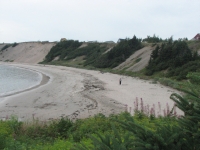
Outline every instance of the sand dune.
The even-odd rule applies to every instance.
[[[143,69],[147,66],[150,59],[150,56],[152,52],[153,49],[154,51],[154,47],[148,46],[147,46],[143,48],[139,50],[138,50],[122,63],[118,66],[113,69],[120,69],[120,70],[124,69],[128,71],[132,71],[135,72],[139,71]],[[138,62],[135,62],[138,60],[136,59],[142,59]]]
[[[2,51],[1,50],[0,57],[0,61],[9,61],[20,63],[27,63],[36,64],[42,61],[44,61],[43,60],[50,50],[55,44],[56,43],[42,42],[23,42],[25,43],[20,43],[16,46],[14,47],[10,46],[10,47]],[[0,46],[3,47],[3,45]]]

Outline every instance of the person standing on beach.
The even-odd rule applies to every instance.
[[[121,77],[119,80],[119,84],[121,85],[122,81]]]

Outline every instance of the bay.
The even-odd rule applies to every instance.
[[[33,87],[37,85],[41,82],[42,79],[42,75],[39,73],[38,72],[23,68],[16,67],[8,65],[0,65],[0,96],[4,96],[18,92],[22,91],[29,88]]]

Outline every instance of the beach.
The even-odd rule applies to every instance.
[[[40,84],[30,89],[0,98],[0,119],[4,120],[16,115],[21,121],[29,121],[36,119],[43,121],[48,121],[61,118],[62,117],[67,117],[73,120],[85,118],[101,113],[107,116],[111,114],[117,114],[127,110],[133,113],[135,99],[138,99],[138,103],[142,99],[144,105],[157,108],[159,102],[161,106],[159,113],[163,114],[164,109],[168,105],[170,109],[174,106],[174,102],[170,98],[171,93],[181,93],[171,88],[158,84],[153,84],[152,81],[143,80],[131,77],[97,71],[73,68],[69,67],[48,65],[36,64],[28,64],[6,63],[5,64],[34,70],[42,74],[43,78]],[[122,80],[122,85],[119,84],[120,77]],[[183,113],[177,109],[178,115]],[[158,113],[158,109],[156,109],[156,114]]]

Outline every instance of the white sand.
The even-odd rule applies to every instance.
[[[19,63],[27,63],[36,64],[44,60],[45,56],[49,53],[50,50],[56,43],[51,42],[53,43],[47,42],[48,43],[36,42],[23,42],[25,43],[20,43],[16,46],[14,47],[10,46],[10,47],[2,51],[0,51],[0,61],[11,61]],[[0,45],[0,50],[2,46],[3,48],[3,45]]]
[[[49,120],[67,116],[72,119],[88,117],[98,113],[102,113],[106,115],[125,111],[125,106],[126,104],[133,109],[133,104],[137,96],[138,97],[143,99],[145,105],[148,104],[151,106],[155,104],[157,109],[157,103],[161,102],[162,111],[168,102],[171,109],[174,103],[169,97],[174,92],[179,93],[175,90],[158,84],[151,84],[150,81],[141,80],[136,78],[129,77],[108,73],[100,73],[99,71],[95,71],[80,69],[59,66],[20,64],[9,63],[10,65],[32,69],[51,77],[48,83],[27,91],[6,97],[0,98],[0,119],[8,118],[12,115],[16,115],[22,120],[31,120],[36,117],[40,120]],[[119,85],[119,78],[122,77],[122,85]],[[43,76],[45,80],[47,77]],[[178,113],[181,114],[180,110]]]

